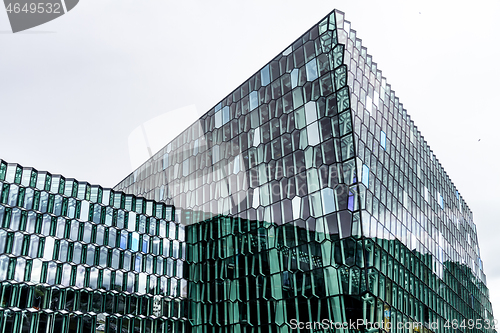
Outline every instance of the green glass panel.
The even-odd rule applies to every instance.
[[[14,183],[19,184],[21,183],[22,175],[22,168],[19,166],[17,166],[15,172],[15,174]]]
[[[9,193],[10,185],[6,183],[7,184],[3,184],[2,188],[1,199],[0,197],[1,203],[7,204],[8,202]]]
[[[36,187],[38,172],[36,170],[32,170],[30,179],[30,183],[29,186],[32,187]]]
[[[5,161],[0,160],[0,180],[3,181],[5,180],[7,169],[7,163],[3,162]]]
[[[45,178],[45,182],[43,190],[44,189],[46,191],[50,191],[52,181],[52,177],[51,175],[47,173]]]

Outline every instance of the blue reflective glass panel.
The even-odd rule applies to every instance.
[[[267,86],[270,82],[270,74],[269,65],[266,65],[261,71],[261,80],[262,86]]]
[[[381,131],[380,134],[380,143],[381,145],[384,149],[385,151],[386,147],[386,133],[383,131]]]
[[[318,78],[318,72],[317,68],[316,59],[314,58],[306,64],[306,73],[307,81],[312,81]]]
[[[225,123],[229,122],[229,108],[230,107],[226,106],[222,109],[222,125],[227,124]]]
[[[296,87],[297,87],[298,83],[298,69],[296,68],[292,70],[291,75],[291,79],[292,89]]]
[[[362,182],[368,189],[369,185],[369,170],[370,170],[368,166],[364,164],[363,166],[362,173]]]
[[[353,193],[349,191],[348,202],[348,209],[352,211],[354,210],[354,197]]]
[[[134,251],[138,251],[139,249],[139,234],[137,232],[133,232],[131,238],[131,250]]]
[[[252,110],[258,107],[258,96],[257,91],[252,91],[249,96],[250,98],[250,110]]]

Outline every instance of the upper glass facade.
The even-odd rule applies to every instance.
[[[0,281],[0,333],[19,331],[40,332],[291,332],[387,331],[392,332],[493,332],[491,311],[472,213],[420,134],[343,14],[335,10],[303,35],[112,190],[0,161]],[[355,328],[338,329],[342,322],[356,323]],[[454,320],[465,325],[449,328]],[[411,322],[421,323],[420,327],[410,327]]]
[[[432,331],[447,332],[447,320],[478,320],[484,323],[493,319],[472,214],[406,111],[341,12],[334,11],[282,52],[118,185],[116,189],[175,205],[187,226],[193,263],[190,267],[196,277],[190,290],[202,290],[192,296],[195,331],[257,331],[289,331],[293,319],[308,322],[330,319],[336,322],[360,318],[375,322],[422,322]],[[484,325],[473,327],[479,331],[492,330]],[[198,242],[205,245],[203,252]]]

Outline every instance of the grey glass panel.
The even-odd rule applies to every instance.
[[[270,82],[270,70],[269,65],[267,65],[261,70],[260,75],[261,73],[261,82],[262,86],[267,86]]]

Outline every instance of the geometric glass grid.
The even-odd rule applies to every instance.
[[[0,160],[0,307],[0,332],[113,332],[130,331],[155,332],[182,331],[185,324],[185,302],[187,281],[183,275],[186,255],[184,225],[174,222],[174,208],[170,206],[86,183],[14,164],[8,164]]]

